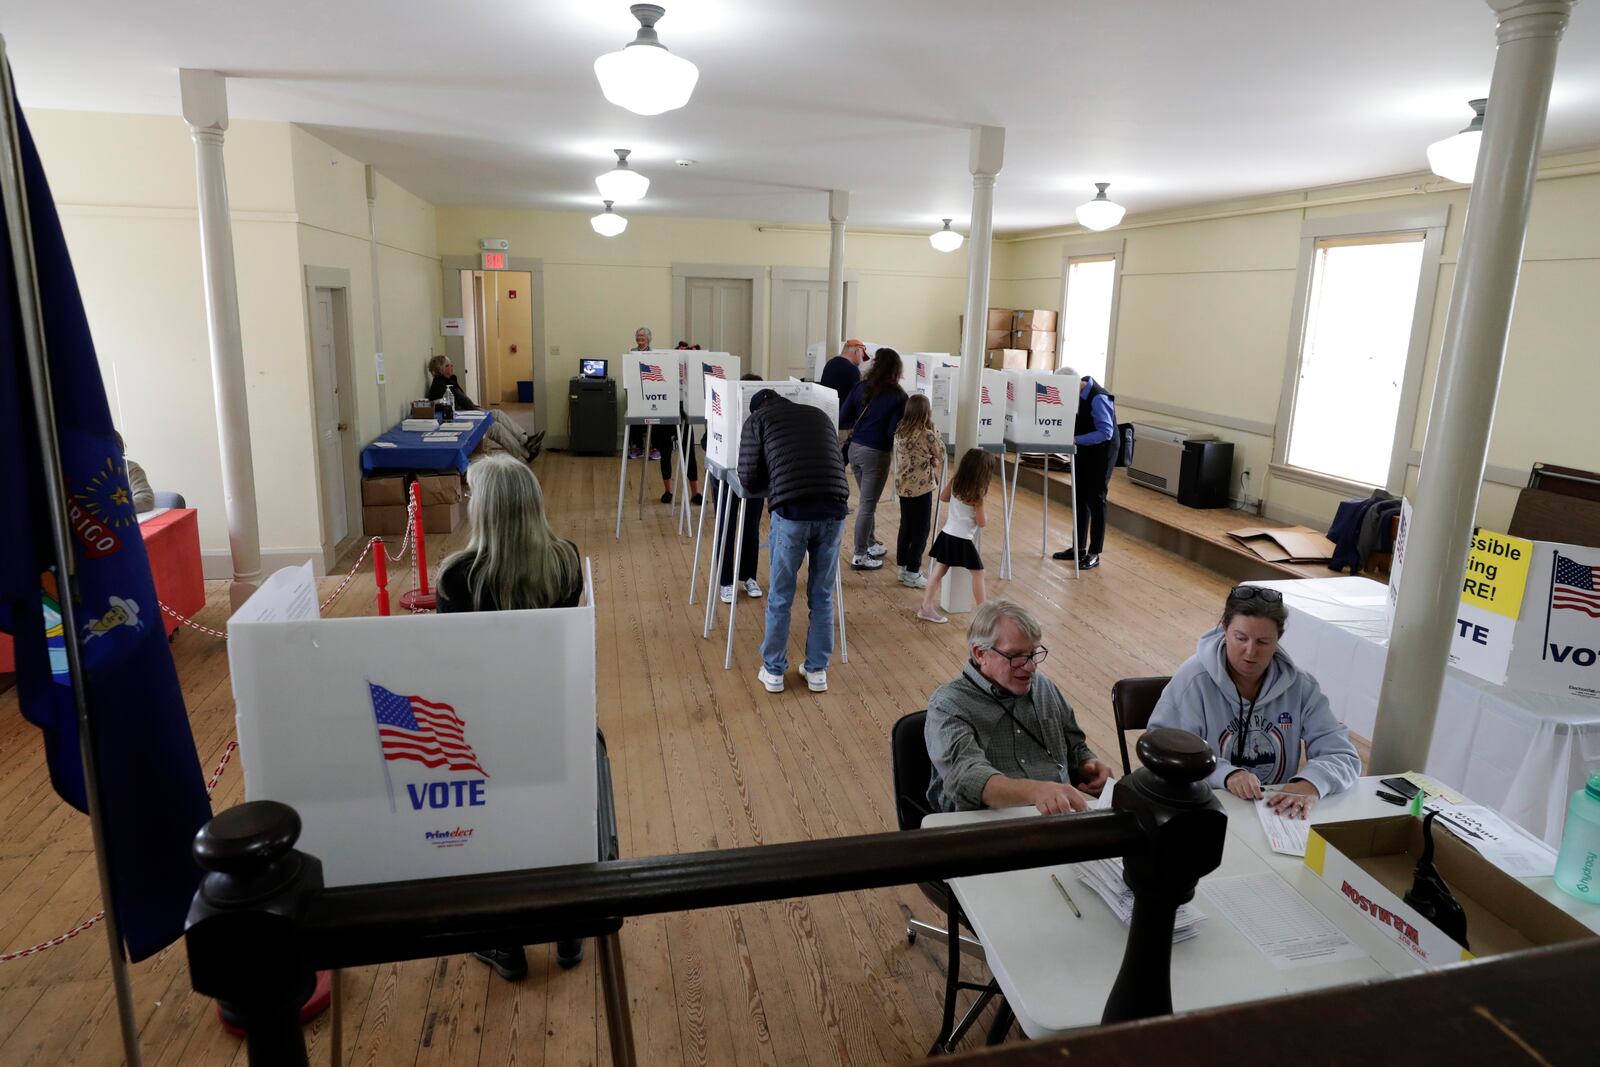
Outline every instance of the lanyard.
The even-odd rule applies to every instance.
[[[1014,712],[1014,707],[1021,696],[1013,695],[1008,703],[997,694],[996,687],[986,689],[979,685],[963,672],[961,677],[975,690],[992,700],[1015,725],[1019,729],[1045,753],[1047,758],[1060,770],[1066,770],[1065,764],[1055,757],[1049,746],[1026,724]]]
[[[1251,729],[1250,723],[1253,717],[1256,700],[1251,699],[1247,710],[1244,698],[1240,694],[1239,699],[1239,726],[1236,732],[1235,741],[1235,756],[1233,762],[1235,766],[1243,766],[1246,738]]]

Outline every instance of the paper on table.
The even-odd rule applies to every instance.
[[[1110,778],[1104,785],[1102,791],[1098,797],[1091,797],[1088,810],[1094,811],[1111,809],[1113,792],[1116,784],[1116,778]]]
[[[393,448],[400,447],[394,442],[378,440],[371,443],[370,447],[387,448]]]
[[[240,608],[229,618],[229,624],[244,623],[283,622],[320,618],[320,609],[310,562],[297,567],[286,567],[274,572]]]
[[[1431,801],[1426,804],[1427,809],[1438,811],[1447,828],[1496,866],[1515,877],[1524,878],[1553,876],[1557,855],[1546,843],[1533,838],[1489,808],[1470,804],[1451,804],[1440,801]]]
[[[1111,910],[1123,925],[1130,925],[1133,909],[1133,893],[1124,882],[1122,862],[1119,858],[1081,862],[1070,867],[1080,883],[1091,889]],[[1206,918],[1205,914],[1187,902],[1178,908],[1174,921],[1173,943],[1184,941],[1196,935],[1198,926]]]
[[[149,511],[139,513],[136,518],[139,523],[143,523],[149,520],[166,513],[172,509],[165,507],[159,507]]]
[[[460,436],[458,433],[424,433],[422,439],[426,442],[434,442],[438,443],[447,442],[454,442],[458,440]]]
[[[1470,803],[1465,797],[1433,778],[1420,772],[1408,771],[1398,776],[1422,789],[1427,799],[1438,797],[1452,804],[1465,804]]]
[[[1200,887],[1234,927],[1280,970],[1346,959],[1361,959],[1368,955],[1352,942],[1326,917],[1276,874],[1266,872],[1202,880]]]
[[[1263,800],[1254,802],[1254,806],[1269,845],[1274,852],[1286,855],[1303,857],[1306,853],[1309,822],[1302,818],[1290,818],[1279,814]]]

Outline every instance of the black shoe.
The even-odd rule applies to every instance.
[[[1076,557],[1076,552],[1075,548],[1068,548],[1056,552],[1052,554],[1052,559],[1060,561],[1072,562]]]
[[[1086,556],[1080,565],[1080,570],[1096,569],[1100,564],[1100,556],[1096,554]]]
[[[524,949],[520,946],[512,948],[493,949],[473,952],[473,957],[487,964],[503,979],[514,982],[523,979],[528,974],[528,966]]]
[[[703,502],[702,493],[695,493],[691,499],[691,504],[697,506],[701,505]]]
[[[584,942],[580,940],[572,940],[570,941],[558,941],[556,945],[556,959],[559,966],[564,969],[570,969],[582,962],[584,954]]]
[[[673,494],[669,491],[665,491],[660,498],[660,503],[665,504],[670,504],[673,499]]]

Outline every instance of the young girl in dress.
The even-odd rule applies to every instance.
[[[983,564],[973,539],[976,531],[986,525],[984,502],[991,476],[989,457],[982,450],[974,448],[967,451],[961,458],[954,476],[941,494],[940,499],[948,502],[948,514],[944,526],[935,539],[929,554],[934,563],[917,617],[928,622],[945,623],[949,620],[936,610],[936,597],[939,584],[950,567],[962,567],[971,571],[974,605],[981,604],[985,600]]]
[[[939,435],[933,426],[929,398],[922,394],[914,394],[908,399],[904,414],[895,432],[893,448],[895,489],[899,499],[900,519],[897,547],[900,583],[919,590],[928,586],[928,578],[922,574],[922,559],[930,530],[933,507],[933,492],[938,488],[945,451]]]

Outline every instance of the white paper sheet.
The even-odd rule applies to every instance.
[[[1517,878],[1547,877],[1553,875],[1557,854],[1548,844],[1533,838],[1489,808],[1478,805],[1445,803],[1441,801],[1430,801],[1425,806],[1440,813],[1439,822],[1497,867]]]
[[[1275,852],[1286,855],[1302,857],[1306,854],[1309,824],[1306,819],[1286,817],[1278,813],[1263,800],[1253,803],[1270,848]]]
[[[229,623],[285,622],[320,618],[320,610],[314,576],[309,562],[297,567],[285,567],[273,573],[230,618]]]
[[[142,524],[156,517],[166,513],[173,509],[165,507],[159,507],[146,512],[139,513],[137,516],[138,523]]]
[[[1123,868],[1121,859],[1092,860],[1073,865],[1069,868],[1080,883],[1086,886],[1109,907],[1123,925],[1130,925],[1133,908],[1133,894],[1123,881]],[[1207,916],[1192,904],[1186,903],[1178,908],[1174,924],[1173,943],[1179,943],[1195,936],[1199,925]]]
[[[1365,958],[1368,954],[1354,944],[1327,918],[1273,872],[1202,880],[1200,888],[1224,916],[1278,969],[1287,969],[1340,960]]]

